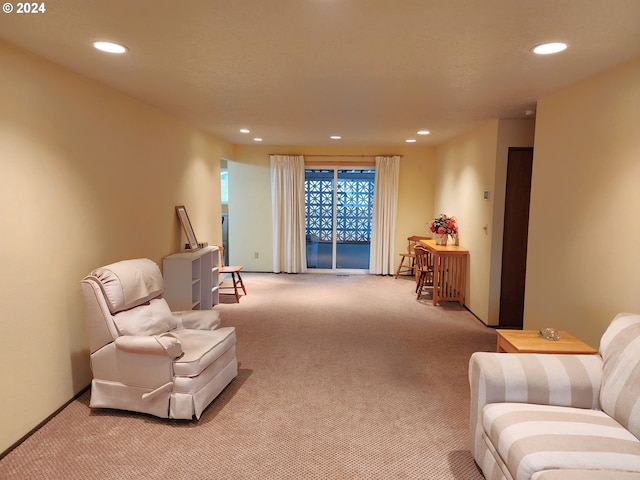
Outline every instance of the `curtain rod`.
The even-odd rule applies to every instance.
[[[308,167],[343,167],[347,168],[354,167],[360,168],[365,167],[375,167],[376,164],[375,161],[370,160],[364,161],[346,161],[324,160],[305,160],[304,165]]]
[[[322,157],[326,158],[333,157],[351,157],[370,158],[374,158],[380,156],[397,156],[402,158],[404,155],[390,154],[331,154],[278,154],[272,153],[271,155],[300,155],[306,157]]]

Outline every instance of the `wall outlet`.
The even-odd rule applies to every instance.
[[[259,257],[259,253],[260,252],[256,251],[254,253],[254,259],[258,259]]]

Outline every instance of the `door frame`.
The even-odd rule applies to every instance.
[[[528,232],[533,158],[533,147],[509,147],[508,152],[505,197],[504,224],[503,237],[499,313],[498,326],[502,328],[523,329]]]
[[[350,164],[345,163],[344,165],[326,164],[317,164],[305,166],[305,170],[329,170],[333,171],[333,177],[334,187],[332,190],[332,268],[307,268],[307,273],[333,273],[339,275],[362,274],[368,274],[370,269],[342,268],[337,268],[337,207],[336,209],[338,194],[337,183],[339,179],[337,174],[341,170],[371,170],[375,171],[375,166],[366,166]]]

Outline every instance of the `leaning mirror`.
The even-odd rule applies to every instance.
[[[199,248],[197,240],[187,213],[185,205],[180,205],[175,207],[176,211],[181,223],[187,239],[189,246],[190,250],[196,250]]]

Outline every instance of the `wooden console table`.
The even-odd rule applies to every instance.
[[[437,305],[439,301],[458,301],[462,306],[464,303],[467,259],[469,255],[469,251],[458,246],[448,245],[436,245],[435,240],[430,239],[420,241],[433,257],[434,272],[433,279],[433,305]]]

